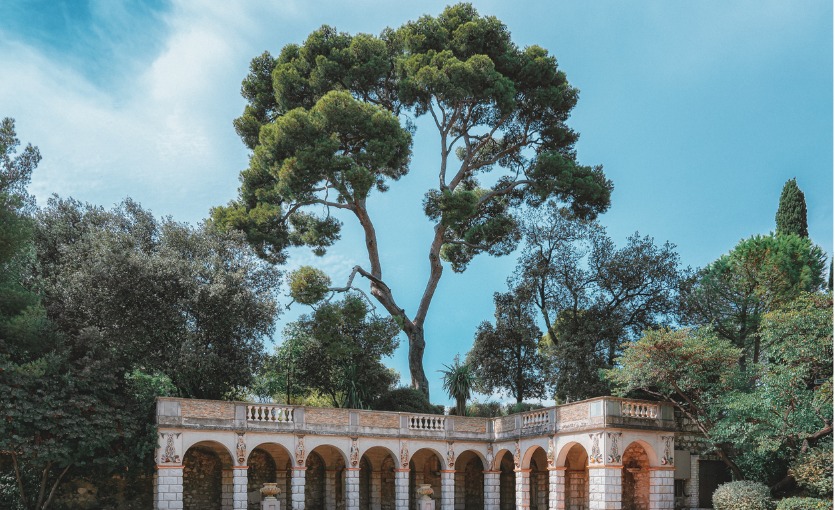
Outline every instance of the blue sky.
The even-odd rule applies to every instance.
[[[495,15],[507,25],[518,45],[539,44],[554,54],[581,97],[569,124],[582,135],[576,147],[582,164],[601,164],[615,185],[612,209],[600,218],[618,244],[634,231],[676,244],[685,265],[702,266],[731,249],[741,238],[771,232],[782,183],[795,176],[806,195],[811,238],[831,254],[833,241],[833,13],[830,1],[577,1],[474,1],[481,13]],[[129,195],[157,214],[196,223],[206,216],[209,208],[235,198],[239,171],[247,165],[247,152],[230,126],[245,104],[238,92],[250,59],[267,49],[275,54],[287,43],[298,43],[322,23],[344,31],[376,33],[426,13],[439,14],[444,2],[302,1],[261,2],[5,0],[0,6],[0,116],[15,117],[19,138],[39,146],[44,156],[30,188],[42,204],[51,193],[109,206]],[[377,218],[385,274],[403,307],[413,312],[425,284],[430,227],[419,203],[437,168],[436,142],[429,129],[417,130],[412,171],[386,194],[375,197],[369,207]],[[425,365],[435,402],[444,400],[437,370],[470,347],[477,323],[492,318],[492,292],[503,290],[515,258],[481,256],[460,276],[446,269],[428,317]],[[343,281],[353,264],[364,262],[358,227],[346,219],[343,240],[320,260],[301,250],[293,251],[291,267],[314,263],[329,272],[336,283]],[[405,345],[390,362],[408,382]],[[294,310],[279,318],[280,327],[303,310]]]

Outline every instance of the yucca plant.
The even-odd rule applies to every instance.
[[[460,358],[457,354],[452,365],[444,365],[445,370],[439,370],[443,375],[443,387],[451,398],[455,399],[456,403],[456,414],[462,416],[466,416],[466,405],[467,401],[470,397],[475,381],[475,375],[468,364],[460,362]]]

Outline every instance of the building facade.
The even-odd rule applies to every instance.
[[[294,510],[415,510],[419,487],[429,485],[438,510],[600,510],[604,509],[659,510],[698,506],[698,457],[676,449],[676,428],[672,407],[663,403],[603,397],[499,418],[481,418],[185,399],[161,398],[156,402],[159,443],[156,453],[155,509],[192,509],[253,510],[260,507],[260,488],[266,482],[278,483],[282,508]]]

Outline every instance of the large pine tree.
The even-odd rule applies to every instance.
[[[791,179],[785,184],[781,194],[778,209],[776,215],[776,226],[777,234],[794,234],[804,237],[808,237],[807,211],[805,197],[802,191],[798,187],[795,179]]]

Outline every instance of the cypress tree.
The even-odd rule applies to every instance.
[[[777,234],[795,234],[802,237],[808,237],[807,211],[805,197],[802,191],[798,187],[794,178],[785,183],[780,197],[778,209],[776,215],[776,228]]]

